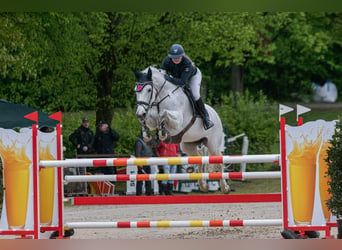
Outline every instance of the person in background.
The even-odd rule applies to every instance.
[[[161,157],[175,157],[180,156],[179,145],[177,144],[166,144],[162,141],[161,140],[156,149],[157,154]],[[172,193],[174,182],[173,180],[163,180],[161,183],[161,193],[164,195],[171,195],[174,193]],[[163,173],[166,174],[171,174],[176,173],[177,169],[177,165],[163,165]]]
[[[141,133],[140,136],[136,139],[135,144],[135,156],[138,157],[152,157],[153,155],[153,151],[151,147],[145,143],[145,142],[142,137]],[[137,166],[138,172],[138,174],[151,174],[151,169],[150,165],[145,165],[147,166]],[[151,181],[145,181],[145,193],[147,196],[152,195],[152,185]],[[136,193],[137,197],[142,195],[142,191],[143,181],[137,181],[136,188]]]
[[[69,141],[76,147],[77,153],[78,154],[90,154],[94,152],[93,148],[94,140],[94,135],[93,131],[89,128],[89,119],[85,117],[85,118],[82,119],[82,123],[69,137]]]
[[[46,126],[42,127],[39,129],[41,132],[47,133],[50,133],[54,131],[54,128]]]
[[[94,144],[94,148],[96,153],[99,154],[114,154],[115,152],[115,145],[117,141],[118,141],[120,137],[117,131],[109,127],[108,123],[104,121],[100,121],[95,135]],[[116,174],[117,172],[115,167],[110,167],[106,166],[108,167],[100,167],[100,171],[104,173],[105,174]]]
[[[69,136],[69,140],[76,148],[76,153],[77,151],[76,157],[77,159],[77,155],[81,155],[90,154],[94,153],[94,135],[93,131],[89,128],[89,119],[85,117],[84,117],[80,126]],[[87,171],[85,167],[80,167],[76,169],[76,173],[78,174],[85,175]],[[86,183],[80,183],[79,185],[79,189],[76,190],[83,192],[86,192]]]

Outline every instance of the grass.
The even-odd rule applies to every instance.
[[[279,179],[252,179],[248,180],[242,181],[236,180],[232,180],[228,182],[233,190],[232,194],[243,194],[274,193],[280,193],[281,191],[281,180]]]

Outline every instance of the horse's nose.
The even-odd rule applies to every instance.
[[[145,118],[145,114],[137,114],[135,115],[139,118],[137,119],[143,120]]]
[[[142,109],[138,108],[136,112],[136,116],[141,120],[145,118],[146,114]]]

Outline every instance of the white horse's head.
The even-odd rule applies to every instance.
[[[137,106],[136,115],[140,120],[144,120],[145,116],[147,112],[150,107],[153,97],[154,99],[153,86],[152,75],[152,71],[150,70],[146,73],[141,72],[137,70],[134,70],[137,82],[134,90],[136,94],[136,102]]]
[[[165,72],[154,67],[151,66],[142,71],[134,70],[135,75],[137,80],[135,88],[137,109],[136,111],[136,115],[140,120],[144,120],[147,113],[151,106],[155,100],[160,90],[160,83],[165,83],[164,76]]]

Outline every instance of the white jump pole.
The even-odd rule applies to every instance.
[[[113,158],[91,159],[68,159],[59,161],[55,160],[44,160],[40,161],[40,166],[43,167],[85,167],[108,166],[127,166],[150,165],[158,165],[173,164],[177,165],[186,164],[219,164],[242,163],[270,163],[279,162],[280,158],[280,154],[265,154],[261,155],[253,155],[231,156],[201,156],[179,157],[169,157],[133,158]]]

